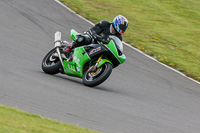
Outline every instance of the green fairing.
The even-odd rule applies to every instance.
[[[76,40],[76,35],[80,33],[77,32],[73,29],[71,29],[70,34],[71,39]]]
[[[73,61],[71,62],[65,61],[67,60],[63,61],[63,64],[65,73],[71,76],[79,77],[82,78],[83,76],[83,68],[84,64],[90,60],[90,59],[83,48],[84,47],[79,47],[75,49],[74,52],[73,57]]]
[[[65,73],[68,75],[82,78],[84,73],[83,72],[83,67],[85,64],[87,62],[91,60],[89,56],[86,53],[83,47],[79,47],[74,49],[73,59],[72,62],[71,62],[64,60],[63,63]],[[123,53],[120,57],[118,54],[118,52],[114,42],[112,40],[108,43],[110,44],[105,45],[115,56],[119,61],[120,63],[124,63],[126,59],[126,57]],[[113,65],[112,62],[106,59],[100,59],[99,64],[98,63],[97,68],[99,68],[104,64],[107,62]],[[72,29],[70,33],[73,40],[76,40],[76,35],[79,34],[79,33]]]
[[[118,52],[114,42],[113,41],[112,39],[107,45],[105,45],[109,50],[110,48],[110,50],[120,62],[120,63],[124,63],[126,59],[126,57],[123,53],[120,57],[118,54]]]

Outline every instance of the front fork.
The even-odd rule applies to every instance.
[[[94,72],[104,64],[107,62],[113,65],[112,62],[107,59],[102,59],[103,55],[103,53],[98,59],[95,65],[91,66],[88,70],[89,71],[87,72],[92,71]]]
[[[88,70],[88,72],[93,71],[93,72],[97,70],[97,65],[98,67],[99,62],[103,56],[103,53],[98,59],[95,65],[91,66]]]
[[[99,58],[96,63],[92,69],[92,71],[96,71],[98,65],[100,60],[102,59],[103,55],[103,53]]]

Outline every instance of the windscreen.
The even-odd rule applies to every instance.
[[[123,52],[123,46],[122,42],[118,37],[110,35],[109,38],[113,40],[116,46],[121,52],[122,54]]]

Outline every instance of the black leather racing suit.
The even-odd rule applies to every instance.
[[[73,43],[73,47],[77,47],[90,44],[92,40],[91,37],[92,36],[95,40],[102,41],[106,41],[108,39],[109,35],[113,35],[117,36],[122,42],[122,38],[121,34],[117,33],[117,32],[114,34],[111,33],[112,29],[111,25],[113,24],[108,21],[103,20],[101,21],[94,26],[92,27],[80,37],[83,37],[81,38],[78,37]],[[89,34],[91,35],[88,35]]]

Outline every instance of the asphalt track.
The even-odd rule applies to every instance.
[[[63,32],[63,38],[69,39],[69,32],[72,27],[79,32],[87,30],[91,25],[67,10],[58,4],[53,0],[0,0],[0,93],[0,103],[18,108],[26,111],[44,116],[49,118],[67,122],[69,123],[107,133],[199,133],[200,129],[200,85],[169,69],[134,50],[126,46],[124,47],[124,51],[127,57],[127,61],[122,65],[115,69],[107,81],[97,87],[91,88],[83,85],[81,79],[73,78],[61,74],[55,75],[48,75],[42,72],[41,65],[42,58],[53,46],[54,32],[59,31]]]

